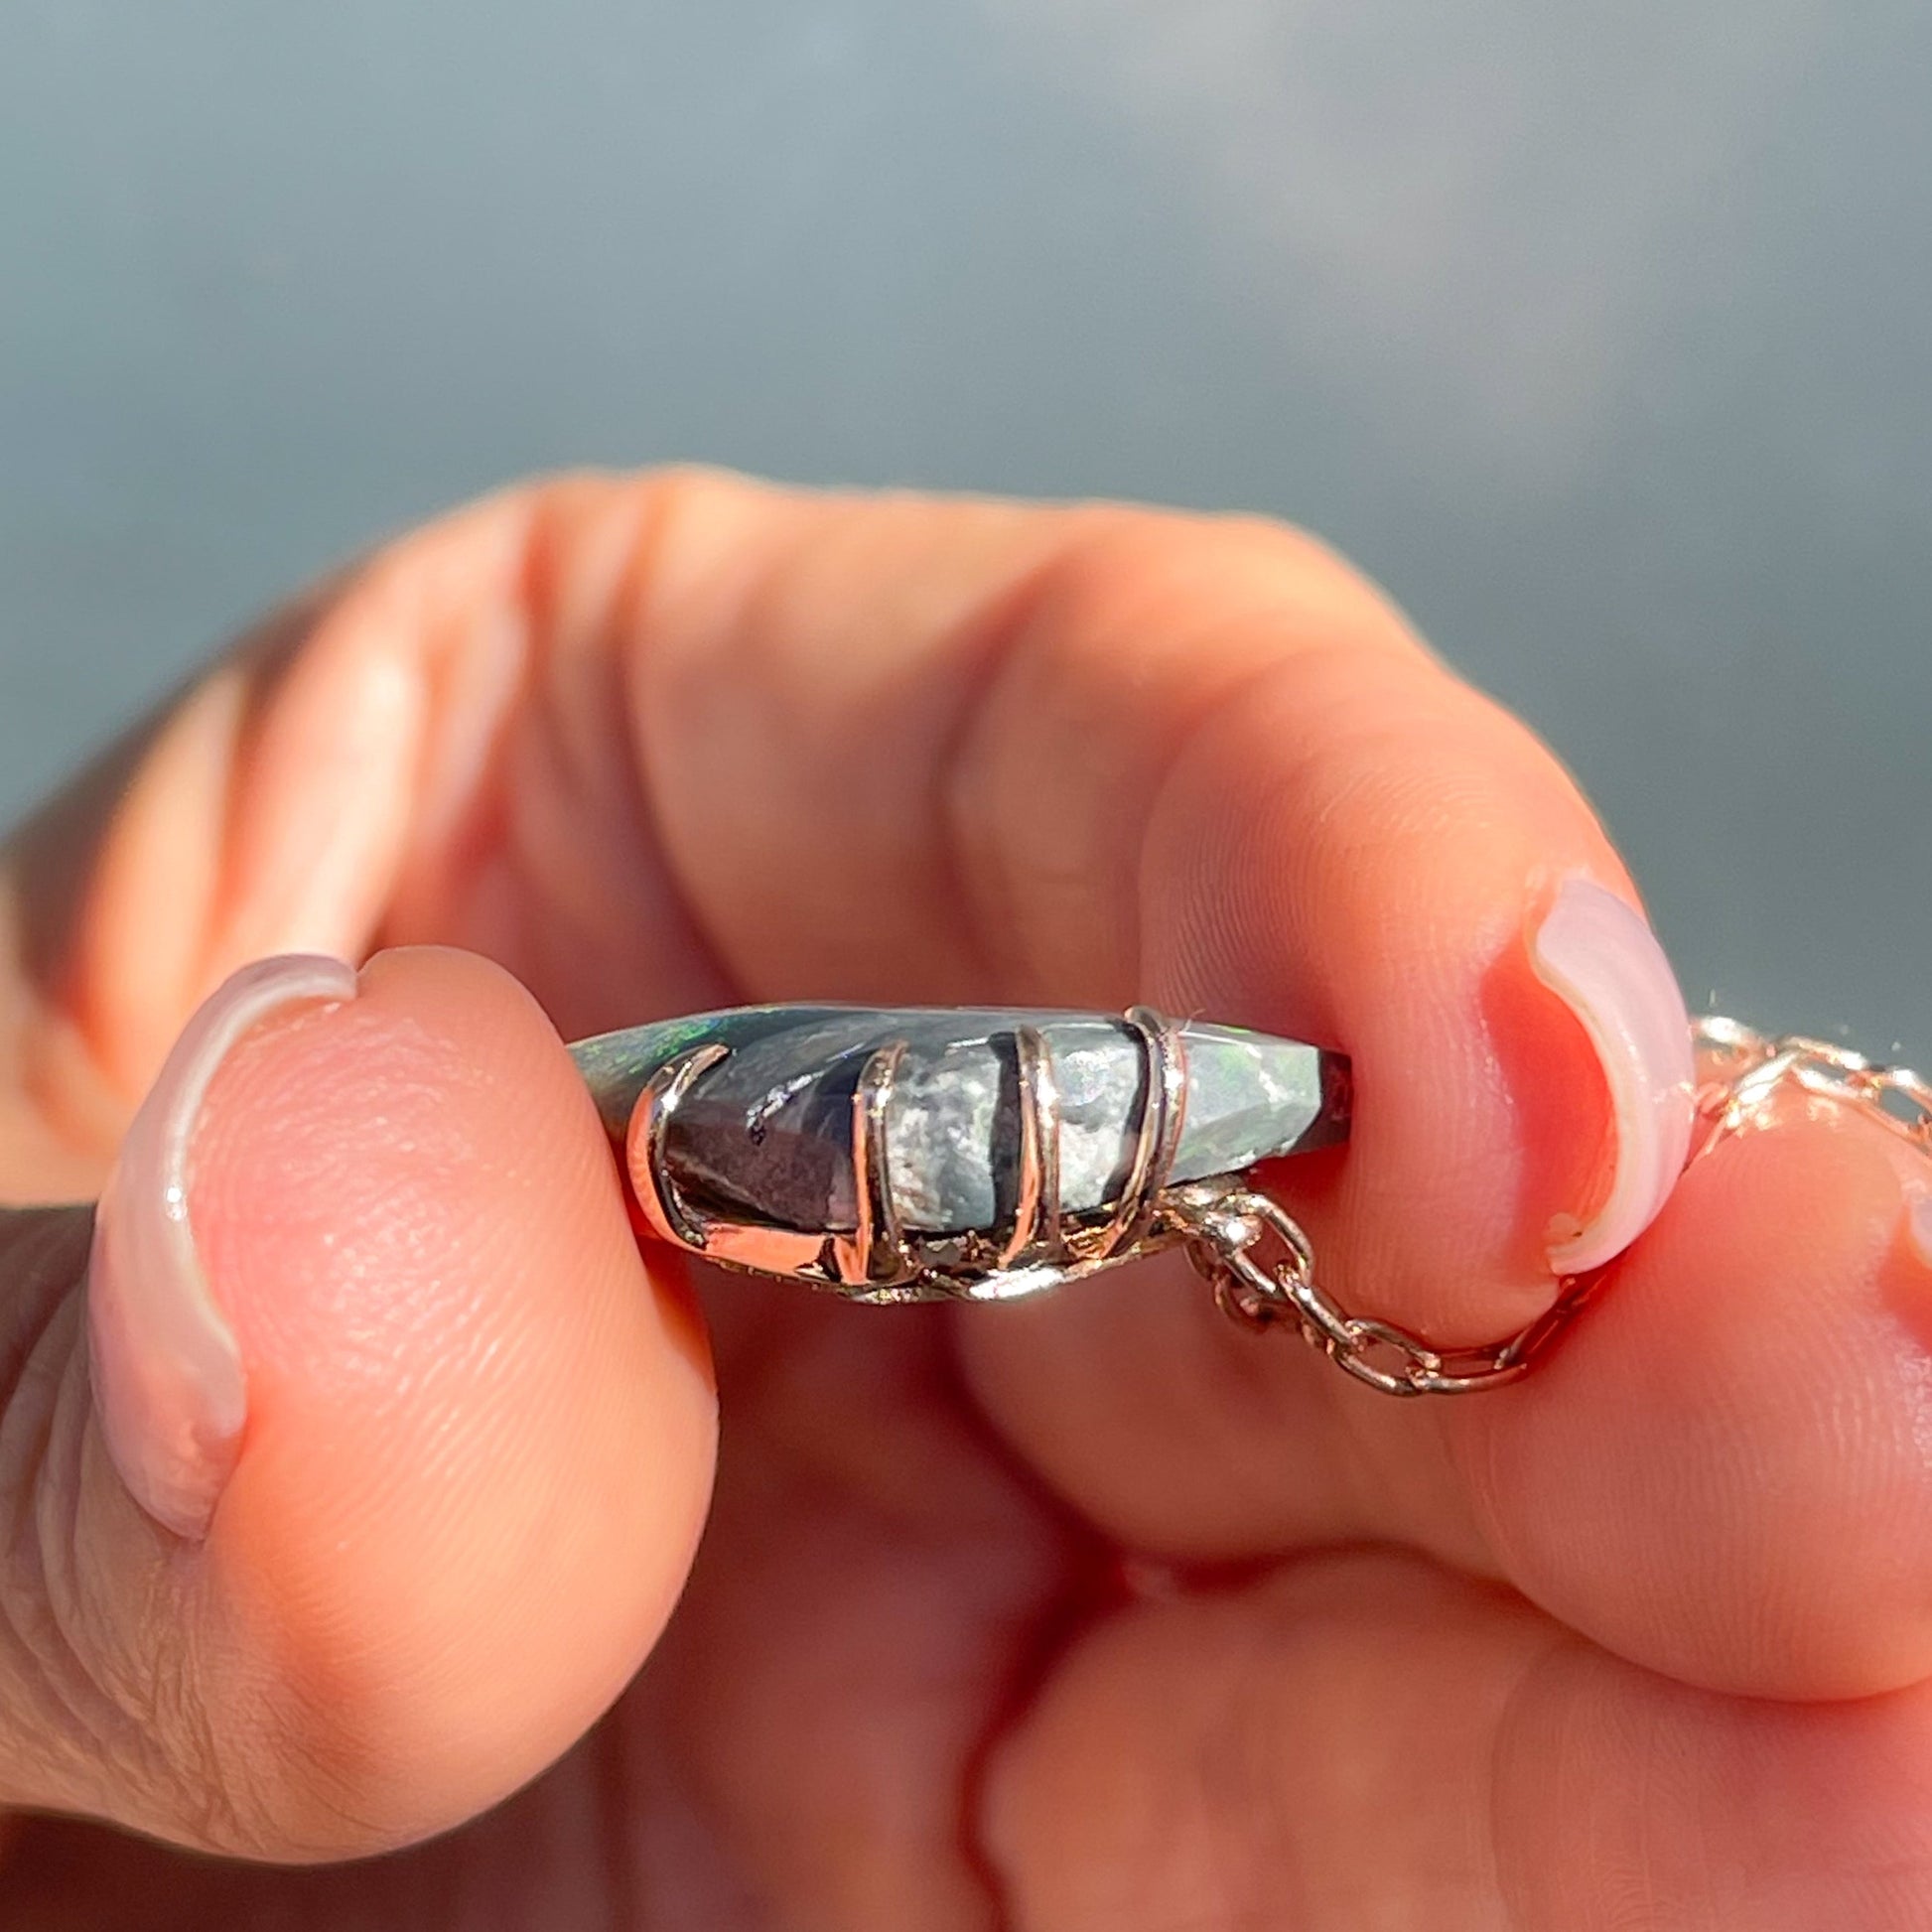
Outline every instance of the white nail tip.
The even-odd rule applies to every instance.
[[[1620,897],[1581,877],[1566,883],[1530,943],[1535,974],[1564,1000],[1585,1028],[1602,1067],[1614,1116],[1616,1147],[1614,1178],[1607,1198],[1581,1231],[1552,1245],[1548,1260],[1557,1273],[1570,1276],[1601,1266],[1623,1251],[1651,1223],[1669,1195],[1689,1154],[1695,1071],[1688,1014],[1670,964],[1644,918]]]
[[[192,1017],[131,1125],[97,1210],[88,1285],[89,1329],[96,1406],[109,1453],[135,1499],[155,1519],[184,1537],[203,1535],[234,1460],[246,1412],[245,1378],[235,1335],[210,1291],[196,1250],[189,1211],[190,1160],[195,1129],[213,1075],[236,1042],[259,1023],[295,1003],[349,1001],[358,989],[353,968],[322,955],[289,955],[256,962],[232,975]]]

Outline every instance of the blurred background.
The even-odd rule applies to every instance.
[[[8,818],[260,607],[382,532],[522,471],[699,458],[803,480],[1120,495],[1273,511],[1311,525],[1380,576],[1450,658],[1529,717],[1581,774],[1630,857],[1694,1000],[1932,1057],[1932,795],[1924,728],[1932,700],[1932,11],[1912,0],[342,0],[299,10],[227,0],[8,0],[0,10],[0,819]]]

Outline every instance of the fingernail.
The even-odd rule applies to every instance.
[[[1914,1189],[1909,1197],[1907,1224],[1909,1236],[1921,1260],[1932,1267],[1932,1196]]]
[[[345,962],[320,955],[289,955],[260,961],[233,974],[191,1018],[129,1129],[96,1211],[87,1292],[94,1398],[108,1452],[130,1492],[149,1515],[184,1538],[203,1537],[233,1466],[246,1414],[246,1389],[239,1347],[198,1258],[189,1212],[192,1144],[203,1103],[218,1066],[234,1044],[260,1022],[296,1004],[352,1000],[358,988],[355,973]]]
[[[1535,975],[1561,997],[1586,1029],[1603,1071],[1613,1112],[1616,1148],[1614,1177],[1606,1199],[1582,1229],[1549,1248],[1550,1266],[1566,1276],[1600,1267],[1625,1249],[1650,1224],[1668,1197],[1687,1158],[1692,1120],[1694,1061],[1688,1013],[1669,962],[1644,918],[1622,898],[1587,879],[1567,881],[1530,942]]]

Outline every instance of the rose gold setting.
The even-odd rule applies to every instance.
[[[731,1268],[799,1279],[864,1304],[1014,1300],[1193,1237],[1162,1211],[1185,1114],[1185,1050],[1178,1031],[1152,1009],[1137,1006],[1124,1017],[1145,1057],[1134,1154],[1119,1199],[1104,1214],[1066,1215],[1060,1200],[1060,1096],[1048,1044],[1038,1029],[1021,1025],[1012,1034],[1018,1079],[1018,1142],[1012,1223],[997,1233],[931,1234],[905,1230],[895,1205],[886,1128],[887,1110],[906,1042],[892,1041],[869,1055],[853,1093],[851,1144],[855,1225],[851,1232],[798,1230],[739,1218],[694,1203],[676,1183],[665,1158],[667,1133],[678,1106],[702,1076],[728,1056],[729,1048],[715,1041],[692,1048],[659,1068],[645,1085],[632,1131],[632,1177],[642,1211],[653,1232],[690,1253]]]

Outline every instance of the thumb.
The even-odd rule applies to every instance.
[[[471,955],[425,949],[381,955],[360,974],[322,958],[272,959],[238,973],[195,1016],[131,1128],[99,1211],[48,1208],[0,1219],[0,1804],[85,1812],[200,1848],[288,1861],[356,1855],[432,1833],[481,1810],[548,1765],[607,1708],[658,1635],[688,1570],[710,1485],[716,1415],[703,1338],[683,1297],[645,1271],[595,1108],[545,1018],[513,980]]]

